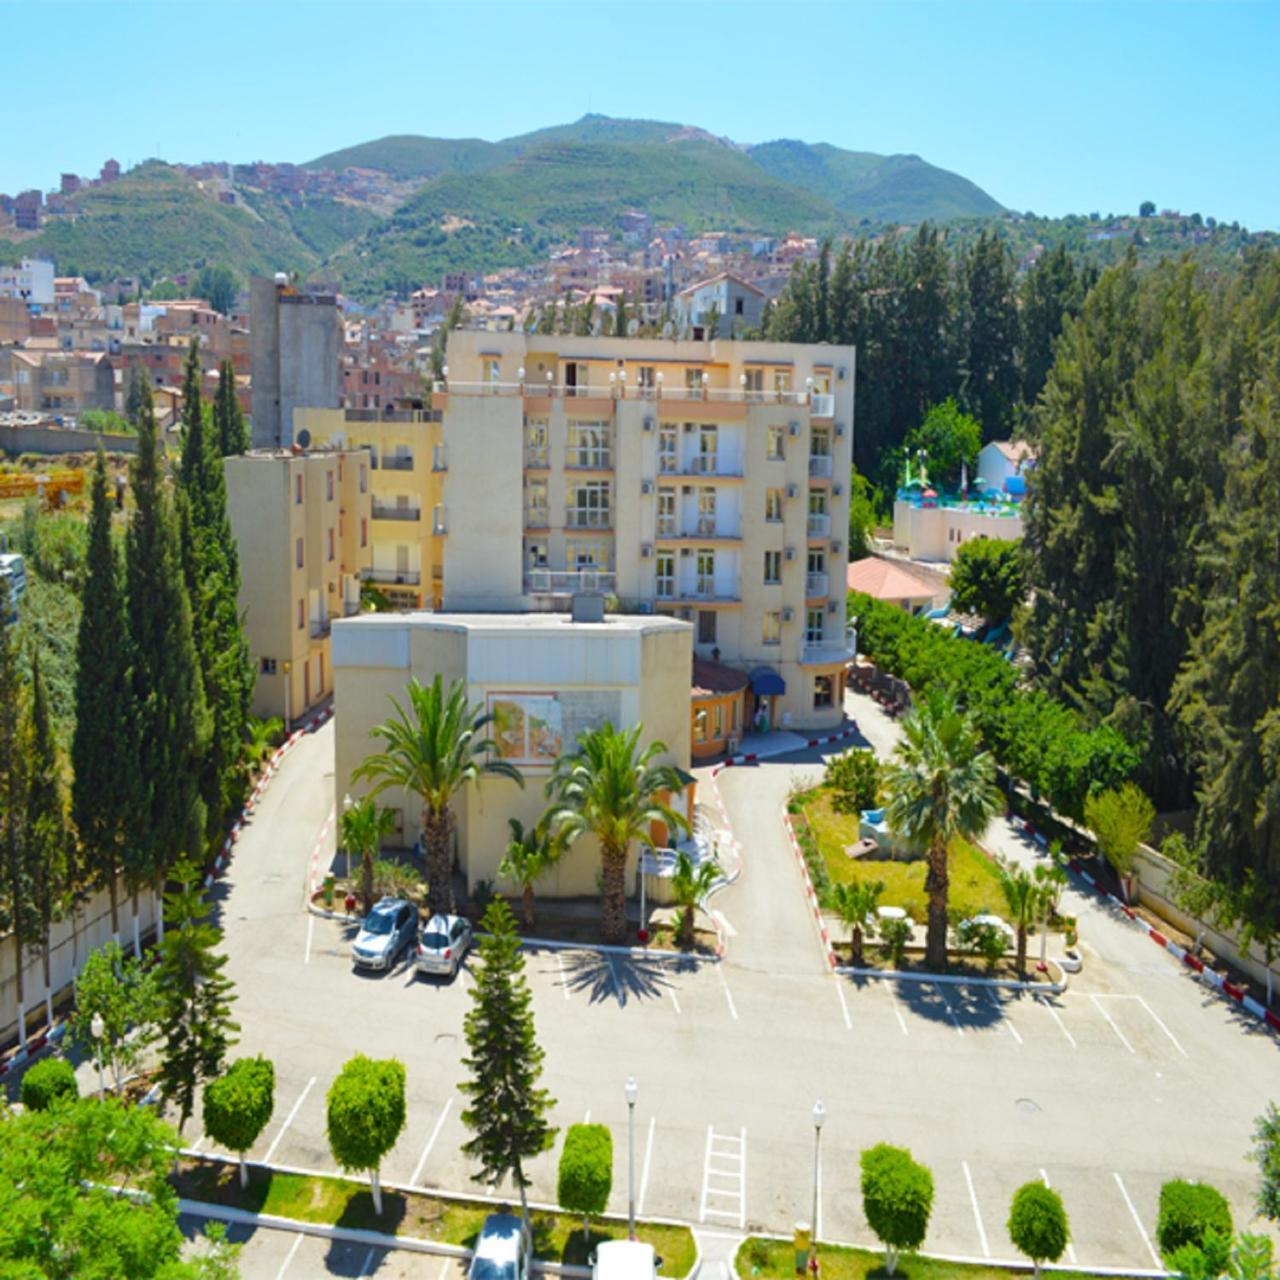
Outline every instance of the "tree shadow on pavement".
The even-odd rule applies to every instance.
[[[666,967],[661,960],[585,951],[564,953],[562,962],[567,986],[572,993],[585,993],[592,1004],[613,1000],[623,1008],[633,999],[659,999],[672,984]]]
[[[924,1020],[954,1027],[978,1029],[989,1027],[1004,1018],[1003,1010],[1000,1004],[986,996],[976,996],[969,989],[928,982],[899,982],[895,988],[899,1003],[912,1013]]]

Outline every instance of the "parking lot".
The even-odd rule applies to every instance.
[[[720,1230],[785,1232],[810,1213],[814,1143],[810,1108],[821,1097],[828,1113],[821,1140],[819,1232],[827,1238],[870,1243],[858,1192],[858,1152],[878,1140],[902,1143],[933,1169],[937,1190],[927,1249],[977,1258],[1014,1256],[1004,1225],[1012,1190],[1030,1178],[1045,1178],[1063,1194],[1072,1219],[1074,1260],[1083,1265],[1157,1267],[1152,1238],[1160,1183],[1178,1174],[1211,1180],[1233,1200],[1239,1225],[1247,1224],[1254,1177],[1246,1157],[1252,1121],[1268,1100],[1279,1063],[1276,1040],[1236,1015],[1094,899],[1075,899],[1087,964],[1064,995],[1049,998],[967,985],[856,980],[827,973],[776,812],[794,772],[819,768],[816,755],[726,772],[718,780],[747,861],[742,879],[716,900],[735,933],[723,964],[603,954],[582,950],[530,950],[526,967],[558,1126],[588,1119],[610,1125],[616,1142],[612,1210],[626,1212],[627,1076],[640,1084],[635,1124],[638,1211]],[[301,745],[269,793],[218,892],[243,1034],[236,1053],[266,1052],[277,1065],[276,1115],[251,1156],[291,1167],[334,1170],[324,1133],[325,1091],[344,1061],[355,1052],[399,1057],[407,1066],[410,1119],[382,1172],[387,1182],[462,1191],[475,1186],[460,1147],[462,1025],[472,979],[466,967],[454,983],[416,977],[403,962],[387,976],[352,971],[349,927],[300,910],[306,858],[332,804],[332,780],[323,775],[325,731]],[[558,1146],[534,1162],[532,1200],[554,1201]]]

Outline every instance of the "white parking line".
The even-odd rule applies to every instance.
[[[581,1122],[585,1125],[589,1125],[591,1121],[591,1110],[589,1107],[585,1112],[583,1122]]]
[[[202,1133],[196,1141],[192,1143],[189,1149],[193,1152],[198,1152],[203,1145],[208,1139],[208,1133]]]
[[[949,1015],[958,1034],[963,1037],[964,1031],[951,1004],[946,995],[945,988],[940,984],[935,984],[941,999]]]
[[[316,1081],[316,1077],[312,1076],[307,1083],[264,1156],[263,1163],[270,1164],[272,1157],[285,1133],[295,1118],[299,1110]]]
[[[1137,995],[1136,998],[1184,1058],[1189,1058],[1187,1052],[1162,1020],[1149,1005],[1141,995]]]
[[[847,1003],[843,989],[843,979],[836,975],[834,979],[842,1011],[844,1023],[847,1029],[852,1030],[852,1023]]]
[[[309,913],[306,944],[304,960],[304,964],[309,965],[311,955],[315,917]]]
[[[1008,1029],[1020,1046],[1024,1043],[1023,1039],[1017,1029],[1002,1002],[991,988],[985,988],[988,996],[994,1005],[1000,1010],[1002,1018],[1002,1025]]]
[[[438,1280],[444,1280],[448,1273],[455,1259],[451,1257],[446,1257],[442,1260],[442,1264],[438,1276]]]
[[[1073,1244],[1069,1239],[1066,1246],[1066,1251],[1070,1262],[1074,1265],[1077,1263],[1077,1255]],[[1042,1168],[1039,1172],[1043,1183],[1046,1188],[1053,1189],[1046,1171]]]
[[[1135,1208],[1123,1181],[1119,1173],[1114,1171],[1113,1176],[1132,1217],[1141,1238],[1152,1259],[1153,1265],[1158,1268],[1162,1268],[1163,1264],[1152,1243]]]
[[[730,1013],[734,1020],[738,1020],[738,1014],[724,975],[722,966],[717,963],[716,967],[728,1006]]]
[[[656,1122],[655,1116],[650,1118],[637,1201],[637,1215],[643,1216],[643,1206],[649,1178]]]
[[[277,1280],[283,1280],[290,1265],[298,1249],[304,1238],[303,1232],[296,1235],[296,1236],[277,1274]]]
[[[611,958],[606,956],[605,961],[608,970],[611,986],[615,997],[621,1005],[624,999],[621,987]]]
[[[1136,1052],[1102,1004],[1097,994],[1090,993],[1090,999],[1093,1003],[1095,1008],[1099,1011],[1128,1051],[1132,1054]]]
[[[677,996],[674,981],[666,985],[666,990],[670,997],[674,1007],[675,1011],[678,1015],[682,1012],[680,1004]]]
[[[1046,1008],[1073,1049],[1078,1048],[1077,1042],[1068,1030],[1057,1011],[1045,996],[1038,994],[1034,998]]]
[[[704,1222],[708,1216],[724,1218],[737,1222],[740,1230],[745,1230],[746,1142],[746,1129],[742,1128],[738,1137],[724,1134],[716,1135],[713,1127],[708,1125],[700,1208],[700,1221]],[[711,1207],[707,1201],[712,1198],[738,1202],[735,1210]],[[737,1184],[733,1189],[711,1186],[711,1178]],[[712,1167],[712,1158],[729,1163],[730,1168]],[[718,1141],[720,1149],[715,1148]]]
[[[565,1000],[570,1000],[570,990],[563,962],[562,953],[558,948],[555,953],[560,978],[560,982]]]
[[[420,1158],[410,1178],[410,1186],[418,1186],[418,1180],[453,1104],[453,1098],[449,1097],[443,1107]]]
[[[377,1248],[376,1246],[370,1246],[362,1263],[358,1274],[362,1276],[369,1273]]]
[[[982,1250],[984,1257],[990,1258],[991,1254],[988,1241],[979,1208],[969,1167],[966,1161],[962,1161],[962,1168],[970,1199]]]
[[[883,984],[889,996],[889,999],[903,1035],[905,1036],[909,1035],[907,1026],[899,1005],[894,988],[893,982],[890,981]]]

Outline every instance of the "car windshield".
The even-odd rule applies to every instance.
[[[515,1280],[517,1270],[513,1261],[501,1261],[477,1256],[473,1261],[470,1273],[470,1280]]]
[[[432,930],[423,934],[421,938],[421,944],[424,948],[433,949],[443,949],[449,945],[448,935],[444,932],[439,930]]]
[[[394,916],[386,911],[369,914],[364,923],[364,931],[371,934],[389,934],[392,930]]]

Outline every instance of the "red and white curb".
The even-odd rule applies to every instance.
[[[838,963],[813,885],[804,855],[794,828],[791,815],[783,809],[781,816],[802,876],[805,890],[830,970],[836,970]]]
[[[859,733],[857,723],[853,723],[838,733],[809,738],[803,747],[799,746],[775,753],[766,753],[762,756],[759,752],[731,755],[711,768],[711,777],[715,777],[725,769],[737,765],[756,763],[761,759],[768,759],[776,755],[782,755],[823,745],[846,741]]]
[[[1273,1031],[1280,1031],[1280,1014],[1266,1008],[1241,988],[1205,966],[1204,963],[1143,918],[1129,905],[1100,886],[1094,876],[1074,858],[1067,860],[1067,866],[1109,903],[1117,908],[1132,922],[1141,928],[1151,940],[1195,973],[1201,981],[1220,991]],[[1043,846],[1048,842],[1027,820],[1019,820],[1022,830]]]

